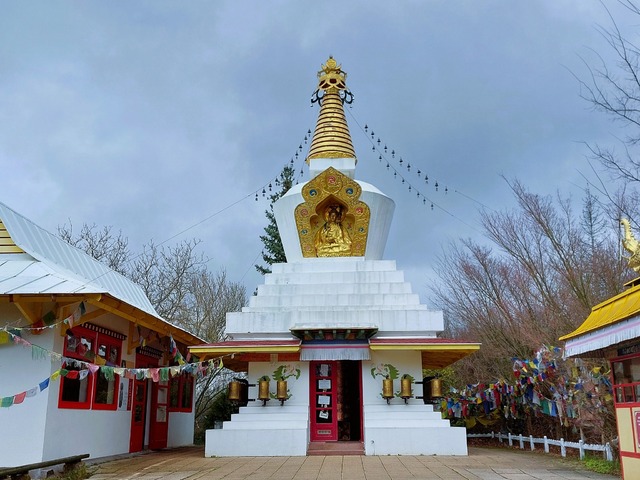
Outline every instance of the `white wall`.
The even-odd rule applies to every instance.
[[[129,452],[131,410],[114,411],[67,409],[58,408],[60,380],[51,381],[47,389],[9,408],[0,408],[0,467],[16,466],[59,457],[88,453],[94,458]],[[61,367],[61,361],[47,356],[40,358],[32,358],[32,349],[10,343],[0,345],[0,397],[11,396],[33,388]],[[168,447],[193,445],[194,413],[171,412],[169,416]],[[34,335],[25,330],[22,336],[31,343],[48,351],[63,352],[64,336],[60,335],[60,327],[45,330],[42,335]],[[27,320],[23,318],[14,305],[0,304],[0,327],[27,325]],[[93,322],[112,330],[128,334],[128,321],[112,315],[105,315]],[[124,339],[122,353],[122,360],[135,361],[135,351],[128,355]]]
[[[195,404],[192,412],[169,412],[169,422],[167,447],[171,448],[183,446],[193,445],[194,434]]]
[[[363,405],[374,404],[386,404],[386,400],[381,397],[383,377],[379,376],[373,378],[370,370],[379,364],[391,364],[397,368],[399,373],[399,377],[403,374],[411,374],[417,382],[422,380],[421,354],[417,351],[378,351],[376,352],[371,352],[371,361],[362,361],[363,401]],[[422,396],[422,385],[412,385],[414,396]],[[399,392],[401,387],[399,378],[394,381],[394,392]],[[424,404],[421,399],[412,398],[407,402],[410,404]],[[400,398],[393,398],[390,403],[392,404],[404,404],[404,400]]]
[[[58,380],[50,389],[46,423],[44,457],[48,459],[87,453],[91,453],[91,458],[96,458],[128,452],[131,426],[131,411],[94,410],[64,409],[58,408],[58,402],[60,383]],[[117,332],[128,333],[128,322],[109,313],[91,322]],[[64,337],[60,335],[59,330],[55,328],[54,343],[54,350],[62,353],[64,345]],[[125,338],[122,349],[122,359],[133,361],[136,354],[127,355]],[[60,363],[53,363],[54,371],[60,367]],[[65,441],[60,441],[62,435]]]
[[[26,398],[23,403],[6,408],[0,408],[0,467],[14,466],[42,461],[48,394],[52,390],[58,391],[56,384],[52,384],[46,391],[37,393],[34,397]],[[0,345],[0,397],[13,396],[37,386],[42,381],[50,376],[53,370],[50,358],[33,359],[31,349],[10,343]],[[6,326],[20,326],[28,324],[14,305],[0,304],[0,328]],[[32,335],[24,330],[23,337],[31,343],[51,350],[53,332],[40,335]]]
[[[287,387],[292,397],[285,402],[285,405],[309,405],[309,362],[253,362],[249,364],[248,373],[248,380],[250,384],[256,384],[256,387],[249,387],[249,398],[257,398],[258,392],[258,379],[264,375],[268,375],[270,379],[270,392],[276,394],[277,383],[273,378],[273,372],[281,365],[286,364],[290,364],[300,369],[301,374],[299,378],[291,377],[287,379]],[[262,406],[262,402],[257,400],[254,402],[249,402],[249,406]],[[279,404],[278,400],[272,399],[267,404]]]

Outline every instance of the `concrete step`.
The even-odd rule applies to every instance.
[[[362,308],[363,306],[372,307],[399,306],[426,309],[426,306],[420,304],[420,299],[418,294],[407,293],[395,294],[361,294],[363,293],[353,294],[333,293],[327,294],[320,291],[319,292],[300,295],[260,295],[251,297],[249,301],[249,308],[258,310],[273,307],[280,309],[284,307],[306,308],[315,307],[319,307],[326,308],[326,306],[351,308],[356,307]]]
[[[361,258],[338,257],[336,258],[311,258],[297,262],[273,264],[271,267],[272,272],[271,275],[283,274],[296,272],[307,273],[313,273],[327,271],[331,272],[336,271],[393,271],[397,268],[395,260],[365,260]]]
[[[310,442],[307,451],[307,456],[335,456],[358,455],[364,455],[364,446],[363,442],[357,441],[337,441],[333,442]]]
[[[432,404],[401,404],[395,405],[375,404],[371,405],[367,404],[368,405],[364,405],[364,410],[366,414],[379,412],[384,413],[402,412],[427,413],[434,411]]]
[[[268,419],[270,421],[294,421],[299,420],[306,421],[308,416],[306,412],[304,413],[269,413],[268,416],[261,414],[246,413],[238,414],[234,414],[230,417],[232,422],[240,421],[245,422],[263,422]]]
[[[357,304],[349,305],[335,305],[328,302],[325,304],[320,303],[317,305],[279,305],[269,306],[247,307],[242,308],[242,313],[301,312],[305,312],[312,315],[316,312],[323,314],[331,314],[335,315],[336,312],[360,312],[365,315],[371,312],[383,312],[387,311],[394,312],[413,312],[430,311],[425,304],[413,304],[409,305],[401,303],[390,305]]]
[[[438,421],[442,420],[441,415],[437,412],[427,412],[420,414],[416,414],[408,412],[404,413],[384,414],[365,414],[366,421],[390,420],[395,421],[418,421],[422,420],[429,421]]]
[[[372,428],[385,428],[408,429],[446,428],[450,428],[450,421],[443,419],[421,419],[417,418],[405,419],[392,418],[386,419],[365,419],[365,430]]]
[[[272,400],[266,404],[268,405],[263,406],[259,404],[239,408],[239,414],[245,414],[243,413],[258,415],[270,415],[278,413],[284,413],[291,414],[300,413],[307,416],[310,408],[306,405],[298,405],[285,403],[285,405],[281,405],[274,400]]]
[[[292,420],[282,421],[260,420],[260,423],[249,421],[233,421],[223,422],[223,430],[305,430],[306,432],[308,422],[305,418],[304,420]]]
[[[405,283],[404,274],[402,271],[350,271],[336,272],[331,272],[303,273],[299,272],[283,274],[274,274],[265,276],[265,284],[270,285],[318,285],[336,283]]]
[[[394,294],[413,293],[411,283],[405,282],[403,283],[369,283],[365,284],[343,283],[337,283],[323,284],[322,289],[323,293],[328,294]],[[299,295],[312,294],[316,293],[318,286],[309,284],[302,285],[290,284],[286,284],[270,285],[262,284],[258,286],[257,292],[258,296],[265,295]]]

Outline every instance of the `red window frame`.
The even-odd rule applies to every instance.
[[[96,363],[95,358],[100,355],[108,366],[119,366],[121,359],[123,341],[107,334],[92,330],[78,325],[71,330],[72,335],[65,336],[63,353],[65,357],[91,363]],[[76,401],[65,399],[69,392],[69,388],[74,388],[70,382],[80,382],[80,380],[61,377],[58,408],[77,409],[116,410],[119,386],[119,375],[114,375],[114,380],[107,381],[109,385],[113,385],[111,403],[96,403],[97,389],[106,381],[97,377],[102,372],[98,371],[94,374],[90,373],[86,376],[86,399],[82,401]],[[63,369],[76,370],[74,366],[65,362],[62,366]]]
[[[169,411],[174,412],[191,412],[193,408],[193,393],[194,377],[190,374],[184,373],[176,377],[171,378],[169,385]]]
[[[611,360],[611,366],[613,375],[613,381],[614,401],[616,405],[635,406],[630,404],[636,404],[640,403],[640,354],[634,354],[616,358]]]
[[[116,410],[119,390],[119,375],[114,375],[114,380],[107,380],[99,370],[95,375],[93,393],[92,408],[96,410]],[[122,350],[122,341],[104,334],[98,333],[96,345],[96,355],[102,358],[105,362],[105,366],[117,367],[120,365]],[[98,389],[106,385],[107,389],[107,402],[97,401],[102,392],[99,395]],[[109,400],[109,393],[111,396]]]
[[[79,360],[86,362],[91,360],[92,353],[95,351],[95,346],[97,339],[97,332],[92,331],[81,327],[77,327],[72,330],[73,336],[65,335],[63,355],[66,357]],[[71,382],[80,382],[79,380],[69,379],[62,376],[59,391],[59,408],[80,409],[91,409],[91,400],[93,395],[94,375],[89,373],[86,378],[86,399],[83,401],[77,401],[65,399],[65,393],[68,393],[69,389],[75,389],[75,387]],[[64,362],[61,369],[71,369],[75,370],[72,365],[68,365]],[[81,388],[80,383],[77,388]]]

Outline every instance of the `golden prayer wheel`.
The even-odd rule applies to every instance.
[[[386,399],[388,404],[390,399],[394,397],[393,386],[393,379],[383,379],[383,382],[382,397]]]
[[[412,380],[409,378],[405,378],[401,379],[401,388],[400,397],[401,397],[406,400],[407,399],[412,397]]]
[[[430,383],[431,389],[431,397],[434,398],[439,398],[443,397],[442,388],[442,380],[439,378],[433,378]]]
[[[277,383],[277,389],[276,398],[281,401],[281,404],[288,399],[288,395],[287,382],[286,380],[279,380]]]
[[[263,401],[263,404],[270,399],[269,386],[270,381],[268,380],[260,380],[259,382],[259,386],[258,399]]]
[[[228,397],[229,401],[234,402],[239,402],[241,399],[241,383],[236,381],[231,381],[228,386]]]

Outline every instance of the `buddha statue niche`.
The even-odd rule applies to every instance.
[[[325,222],[318,230],[315,237],[315,247],[317,257],[348,256],[351,254],[351,239],[346,229],[342,223],[344,207],[340,205],[330,205],[325,208],[324,215]]]

